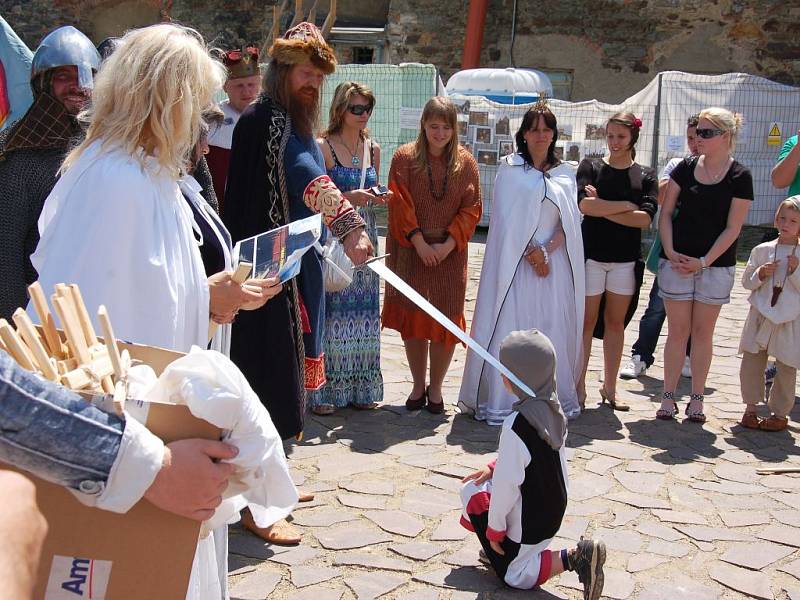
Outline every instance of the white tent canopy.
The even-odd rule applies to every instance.
[[[551,82],[547,75],[542,72],[530,69],[504,68],[479,68],[460,71],[451,76],[446,86],[448,94],[460,94],[468,96],[482,96],[501,102],[507,99],[505,103],[518,104],[512,100],[520,96],[528,100],[536,98],[543,94],[552,98],[553,91]]]

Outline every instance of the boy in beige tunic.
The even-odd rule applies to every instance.
[[[760,244],[752,250],[742,280],[743,287],[752,291],[749,298],[751,306],[742,334],[739,349],[743,356],[740,371],[741,394],[746,407],[741,423],[744,427],[779,432],[787,427],[789,413],[794,406],[795,396],[796,372],[800,365],[800,273],[798,269],[798,240],[800,236],[800,195],[795,195],[782,202],[776,211],[775,226],[780,233],[777,239]],[[763,398],[765,366],[769,357],[776,358],[777,373],[767,402],[771,415],[764,419],[758,419],[756,407]]]

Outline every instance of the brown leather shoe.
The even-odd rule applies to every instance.
[[[245,509],[242,513],[242,517],[241,521],[244,528],[270,543],[285,546],[291,546],[298,545],[301,540],[301,534],[284,519],[282,519],[270,526],[265,528],[257,527],[249,510]]]
[[[785,430],[788,425],[788,417],[781,417],[774,415],[772,415],[760,421],[759,426],[760,430],[775,432]]]
[[[761,421],[755,412],[745,412],[741,418],[740,423],[743,427],[751,429],[760,429],[760,423]]]

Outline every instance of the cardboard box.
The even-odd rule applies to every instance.
[[[67,489],[24,473],[36,484],[38,502],[49,528],[41,556],[34,595],[35,599],[54,600],[88,598],[95,600],[185,600],[191,569],[201,523],[160,510],[144,499],[123,515],[82,505]],[[206,421],[193,417],[186,406],[155,403],[142,403],[146,416],[146,426],[166,443],[187,438],[219,439],[221,431]],[[159,374],[170,363],[183,354],[162,349],[120,342],[120,349],[127,349],[133,358],[148,364]]]

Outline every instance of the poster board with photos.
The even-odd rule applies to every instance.
[[[685,144],[686,118],[709,106],[720,106],[743,114],[745,125],[738,135],[735,158],[749,168],[753,176],[755,199],[746,219],[747,224],[771,223],[776,205],[785,197],[785,191],[772,187],[770,177],[779,147],[767,144],[770,123],[781,123],[781,144],[800,129],[800,96],[796,88],[744,73],[730,73],[723,75],[698,75],[674,71],[659,74],[642,90],[618,104],[610,104],[595,100],[576,102],[549,100],[548,104],[557,119],[559,134],[555,149],[565,160],[577,163],[584,158],[602,157],[606,152],[605,123],[615,112],[631,111],[643,122],[636,148],[636,162],[660,171],[671,158],[683,156],[687,151]],[[514,144],[514,138],[524,114],[534,104],[508,105],[494,102],[483,97],[453,94],[449,96],[459,108],[459,139],[472,153],[478,162],[484,199],[484,214],[480,225],[488,225],[491,209],[491,196],[497,168],[492,153],[496,151],[499,161]],[[491,135],[480,129],[489,128]]]

